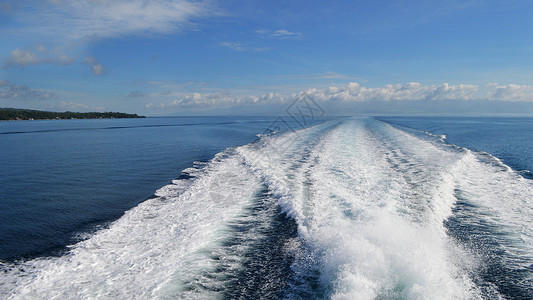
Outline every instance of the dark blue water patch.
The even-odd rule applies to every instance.
[[[533,265],[527,266],[527,256],[509,251],[510,240],[508,234],[501,228],[491,222],[489,214],[463,197],[460,190],[455,190],[457,201],[453,211],[453,215],[444,222],[450,236],[458,241],[468,249],[474,257],[479,258],[481,263],[471,276],[474,282],[481,290],[485,299],[491,299],[498,298],[496,292],[508,299],[533,299],[533,280],[529,277],[533,270]]]
[[[500,159],[507,165],[521,174],[524,178],[533,179],[533,147],[531,147],[531,138],[533,135],[533,118],[527,117],[377,117],[377,119],[396,126],[402,126],[418,130],[429,132],[436,135],[446,135],[446,142],[461,147],[476,151],[486,152]]]
[[[262,226],[258,233],[263,237],[253,243],[247,252],[243,254],[244,260],[241,269],[228,276],[227,284],[223,288],[222,293],[226,299],[278,299],[282,297],[289,284],[289,279],[294,276],[291,268],[294,258],[294,253],[287,251],[287,244],[297,237],[297,226],[295,221],[282,212],[280,207],[275,202],[264,199],[271,197],[268,190],[264,189],[261,196],[264,201],[258,201],[251,209],[252,215],[256,216],[270,210],[271,215],[267,224],[256,224],[257,220],[248,223],[236,224],[232,228],[235,233],[245,231]],[[226,246],[231,246],[237,244],[245,244],[247,241],[237,238],[227,241]],[[259,220],[255,216],[251,219]]]
[[[230,223],[227,229],[231,233],[231,237],[222,242],[222,250],[210,253],[209,259],[213,261],[216,267],[212,270],[206,271],[184,284],[184,289],[201,293],[206,290],[219,293],[224,299],[278,299],[283,297],[293,275],[291,268],[295,254],[287,245],[297,238],[297,225],[295,221],[283,213],[276,199],[265,184],[260,190],[255,193],[252,203],[246,207],[242,215]],[[208,284],[215,281],[216,285]]]

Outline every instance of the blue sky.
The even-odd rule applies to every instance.
[[[394,1],[266,1],[77,0],[0,1],[1,67],[0,74],[0,106],[63,111],[119,111],[151,115],[224,114],[279,114],[298,94],[307,93],[329,114],[494,113],[533,113],[533,17],[533,1],[493,0],[434,1],[430,0]]]

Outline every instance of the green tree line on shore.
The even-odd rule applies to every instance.
[[[144,116],[139,116],[136,114],[131,114],[116,112],[91,112],[83,113],[66,111],[68,112],[54,112],[34,110],[19,109],[7,108],[0,108],[0,120],[23,120],[56,119],[92,119],[115,118],[144,118]]]

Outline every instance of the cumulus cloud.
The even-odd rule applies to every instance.
[[[93,64],[95,65],[91,65],[91,71],[92,71],[94,75],[99,76],[105,74],[106,71],[105,67],[101,64]]]
[[[413,82],[405,84],[389,84],[383,87],[370,88],[362,86],[358,83],[352,82],[345,86],[337,87],[335,86],[320,90],[316,89],[311,89],[306,91],[316,99],[320,101],[387,101],[410,100],[466,100],[473,99],[476,94],[478,87],[474,85],[467,85],[463,84],[457,85],[450,85],[447,83],[440,85],[423,85],[419,83]]]
[[[39,100],[52,98],[53,94],[45,91],[41,91],[32,89],[24,85],[16,85],[6,80],[0,80],[0,99],[19,100]]]
[[[278,93],[268,93],[257,96],[253,95],[247,96],[232,96],[227,93],[209,93],[205,94],[195,93],[176,98],[171,102],[167,104],[161,103],[157,104],[151,103],[147,104],[145,108],[169,108],[173,107],[190,108],[222,108],[243,105],[250,105],[255,104],[259,105],[266,104],[284,103],[289,99],[287,95],[283,95]]]
[[[287,104],[303,92],[319,103],[350,103],[393,102],[398,103],[403,101],[425,103],[445,103],[442,101],[462,101],[473,102],[497,100],[502,101],[510,101],[533,102],[533,86],[501,85],[494,84],[482,87],[476,85],[460,84],[455,85],[446,83],[438,85],[425,85],[415,82],[404,84],[390,84],[379,87],[366,87],[354,82],[341,86],[333,86],[322,89],[310,89],[293,94],[268,93],[260,95],[234,96],[227,93],[209,93],[205,94],[195,93],[176,98],[170,103],[148,104],[145,108],[169,108],[173,107],[188,108],[219,108],[248,105],[277,104]]]
[[[11,51],[9,56],[4,59],[3,68],[16,67],[23,68],[29,65],[47,64],[62,65],[67,65],[71,64],[74,60],[74,58],[56,51],[50,51],[42,45],[40,45],[32,48],[22,49],[17,48]]]
[[[107,68],[103,65],[98,62],[94,57],[87,57],[84,59],[84,63],[89,65],[93,74],[96,76],[98,76],[103,75],[107,73]]]
[[[491,100],[517,101],[533,102],[533,87],[528,85],[522,85],[512,84],[504,85],[490,84],[491,89],[489,91],[487,98]]]

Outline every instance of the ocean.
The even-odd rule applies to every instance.
[[[533,299],[533,155],[529,140],[533,135],[533,118],[365,117],[315,119],[302,125],[299,119],[267,117],[186,117],[133,119],[22,121],[0,123],[0,294],[2,298],[89,299],[204,299],[208,298],[365,299]]]

